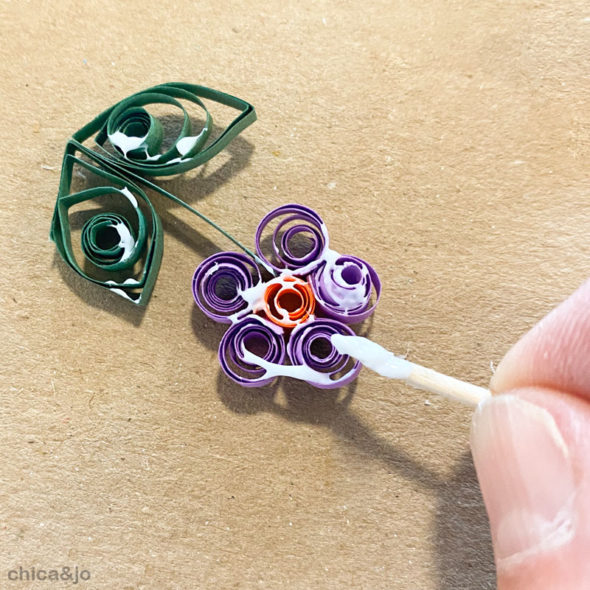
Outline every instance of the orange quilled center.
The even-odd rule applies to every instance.
[[[315,299],[310,284],[296,277],[288,276],[274,279],[268,283],[264,296],[264,310],[268,319],[279,326],[286,328],[292,328],[308,320],[315,310]]]

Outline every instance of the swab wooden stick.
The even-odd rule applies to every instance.
[[[403,380],[408,385],[453,399],[469,405],[476,406],[482,401],[491,396],[491,392],[487,389],[443,374],[396,356],[379,345],[366,338],[355,336],[349,336],[337,334],[331,336],[331,341],[334,347],[341,353],[355,358],[368,368],[386,377]]]

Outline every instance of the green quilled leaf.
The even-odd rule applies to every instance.
[[[154,190],[190,211],[215,228],[256,261],[257,256],[214,222],[179,198],[149,180],[145,176],[166,176],[185,172],[210,160],[244,129],[257,119],[254,107],[242,99],[201,86],[183,83],[167,83],[133,94],[106,110],[75,133],[67,143],[62,166],[60,182],[50,233],[60,256],[80,276],[139,305],[146,305],[155,284],[163,253],[163,232],[160,220],[155,209],[141,186]],[[132,212],[131,219],[119,211],[100,211],[88,218],[81,231],[80,246],[84,261],[84,268],[79,264],[72,247],[70,208],[106,196],[112,199],[121,199]],[[151,104],[163,104],[179,108],[182,113],[182,125],[177,138],[165,152],[161,152],[163,130],[160,121],[143,108]],[[239,110],[239,114],[215,141],[207,143],[214,122],[201,98]],[[105,185],[86,188],[71,193],[74,164],[101,178]],[[198,133],[193,134],[190,118],[180,99],[195,104],[204,111],[205,124]],[[96,149],[92,149],[83,143],[94,136]],[[98,271],[91,274],[85,266]],[[136,268],[143,261],[141,271]],[[105,148],[107,141],[112,149]]]

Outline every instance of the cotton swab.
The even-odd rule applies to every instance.
[[[358,360],[368,368],[386,377],[403,380],[407,384],[416,388],[428,391],[475,407],[481,402],[491,396],[491,392],[487,389],[443,374],[401,358],[377,344],[364,337],[335,334],[331,336],[332,345],[342,354],[346,354]]]

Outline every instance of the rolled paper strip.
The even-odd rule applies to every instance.
[[[222,252],[210,256],[199,265],[194,274],[192,286],[194,299],[199,308],[210,318],[222,323],[232,323],[231,317],[248,308],[248,303],[240,294],[261,280],[260,271],[248,256],[240,253],[230,252]]]
[[[258,366],[247,363],[243,356],[243,351],[248,350],[268,362],[281,365],[285,357],[285,347],[281,329],[272,328],[257,316],[252,315],[232,325],[225,333],[220,343],[219,350],[219,359],[221,367],[225,374],[238,384],[248,387],[256,387],[266,385],[272,382],[275,377],[265,378],[266,370]]]
[[[106,131],[108,140],[124,159],[130,162],[124,166],[133,168],[133,163],[138,161],[142,167],[159,166],[170,163],[174,164],[189,159],[196,154],[208,138],[212,125],[211,116],[202,101],[196,96],[174,87],[166,87],[154,92],[147,91],[131,96],[115,106],[106,123]],[[150,104],[171,104],[182,111],[183,121],[180,132],[170,148],[164,153],[159,152],[163,137],[162,124],[142,107]],[[202,130],[196,135],[191,135],[191,120],[185,108],[176,98],[186,99],[202,108],[205,114],[206,120]]]
[[[111,131],[108,136],[110,143],[122,156],[131,160],[143,160],[155,157],[159,150],[163,139],[163,130],[160,121],[141,107],[127,108],[117,116],[113,113],[107,123],[107,128],[111,127]],[[134,137],[141,141],[133,141]]]
[[[323,264],[311,274],[309,280],[316,299],[317,306],[328,316],[348,324],[362,321],[372,314],[379,300],[381,291],[381,283],[375,270],[366,262],[356,257],[348,255],[343,255],[334,260]]]
[[[315,308],[315,301],[313,293],[308,283],[296,277],[290,276],[285,276],[274,279],[267,283],[264,295],[264,312],[270,321],[284,328],[292,328],[307,321],[313,313]]]
[[[102,113],[95,119],[73,135],[73,142],[83,142],[94,135],[99,150],[98,155],[107,164],[143,175],[158,176],[181,173],[204,163],[218,153],[242,130],[257,119],[252,105],[236,97],[208,88],[192,84],[170,82],[152,87],[125,98]],[[163,144],[163,126],[159,120],[148,112],[149,105],[163,105],[169,105],[181,112],[182,120],[180,131],[168,149],[160,151]],[[202,99],[210,100],[242,111],[214,141],[207,143],[213,127],[212,117]],[[186,103],[195,105],[204,112],[204,123],[201,129],[193,132],[191,118],[185,107]],[[108,150],[103,147],[108,141],[114,150]]]
[[[349,383],[356,378],[362,367],[361,363],[352,358],[337,351],[331,342],[331,336],[337,334],[354,336],[354,332],[347,326],[335,320],[322,318],[314,320],[306,324],[299,326],[293,330],[286,349],[292,365],[304,365],[317,372],[329,374],[332,379],[330,382],[309,380],[305,379],[313,386],[324,389],[338,388]]]
[[[62,186],[57,200],[52,223],[51,235],[62,258],[81,276],[137,304],[142,304],[149,296],[153,287],[162,256],[162,232],[159,219],[151,203],[144,192],[128,180],[116,176],[66,152],[62,173]],[[117,199],[126,206],[120,211],[104,210],[90,216],[82,228],[81,239],[81,253],[89,264],[81,264],[74,253],[71,242],[70,210],[73,206],[108,197],[109,208],[115,205]],[[103,180],[108,186],[97,186],[69,194],[73,164],[75,163]],[[138,270],[136,266],[141,259],[143,267]],[[121,212],[131,209],[131,215]]]
[[[145,219],[138,209],[139,233],[138,237],[129,221],[119,213],[101,213],[93,216],[85,224],[82,230],[81,247],[85,257],[97,266],[105,270],[114,271],[132,267],[139,258],[146,245],[146,237]],[[113,189],[113,193],[118,191]]]
[[[280,207],[268,213],[262,220],[258,226],[255,238],[256,250],[259,257],[274,270],[291,270],[298,274],[307,274],[320,263],[329,243],[327,229],[320,216],[310,208],[296,204],[289,204]],[[272,255],[270,259],[263,254],[263,234],[269,225],[277,218],[281,218],[272,231],[271,238]],[[296,244],[304,240],[308,244],[303,253],[296,252]]]

